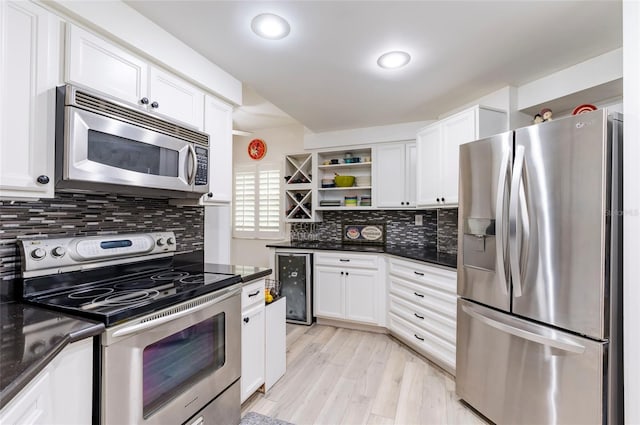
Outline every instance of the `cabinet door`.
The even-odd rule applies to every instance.
[[[442,122],[442,142],[441,173],[442,189],[439,196],[445,200],[440,204],[453,205],[457,205],[458,201],[459,145],[476,140],[476,122],[477,108],[475,108],[464,112]]]
[[[241,343],[241,402],[243,402],[252,394],[264,383],[265,369],[265,308],[263,304],[243,313]]]
[[[377,313],[377,300],[381,290],[377,284],[378,280],[378,270],[368,270],[346,269],[345,274],[346,319],[361,322],[377,324],[378,320]]]
[[[209,134],[210,138],[209,163],[209,185],[210,193],[203,196],[203,201],[215,203],[230,203],[232,195],[232,107],[225,103],[211,96],[206,96],[205,101],[205,124],[204,131]]]
[[[203,130],[204,112],[204,92],[194,86],[179,78],[154,67],[150,67],[149,91],[149,111],[160,114],[170,119],[184,123],[201,131]]]
[[[0,133],[0,197],[52,198],[54,194],[54,153],[55,115],[55,88],[59,81],[60,46],[59,37],[60,22],[57,17],[33,3],[24,1],[12,2],[2,1],[0,5]],[[40,175],[43,183],[37,182]]]
[[[68,25],[67,36],[66,67],[65,81],[99,91],[144,109],[140,99],[147,97],[148,66],[145,62],[121,48],[73,25]]]
[[[343,283],[344,277],[344,270],[335,267],[315,266],[314,293],[314,312],[317,317],[337,318],[342,319],[345,317],[344,294],[344,287]]]
[[[378,207],[404,207],[407,201],[405,194],[405,143],[382,145],[376,147],[376,160],[374,163],[374,168],[376,175],[375,181],[376,201]]]
[[[436,201],[441,197],[440,183],[441,151],[442,126],[439,124],[435,124],[424,129],[418,133],[417,142],[417,180],[416,184],[417,190],[417,204],[420,206],[438,206],[440,202]]]
[[[51,400],[50,396],[53,391],[51,383],[51,376],[48,370],[44,370],[17,395],[9,403],[0,413],[0,423],[5,424],[18,424],[25,425],[48,424],[53,423]]]
[[[416,207],[416,187],[417,153],[416,143],[408,143],[405,147],[405,206]]]

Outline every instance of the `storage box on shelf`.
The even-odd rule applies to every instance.
[[[312,184],[313,178],[312,172],[313,168],[313,156],[310,152],[301,154],[285,155],[285,164],[284,205],[285,222],[312,222],[317,220],[315,211],[313,207],[313,188]]]
[[[371,148],[357,148],[348,150],[317,152],[317,167],[315,187],[317,188],[317,198],[314,204],[316,210],[359,209],[372,209],[372,174],[371,163],[372,152]],[[355,177],[352,186],[339,186],[343,182],[334,182],[334,178],[338,175]]]
[[[389,294],[388,307],[388,328],[394,335],[450,372],[455,374],[456,348],[456,271],[434,266],[430,266],[415,262],[389,258],[388,265]]]

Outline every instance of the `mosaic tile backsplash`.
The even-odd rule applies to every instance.
[[[314,240],[342,243],[341,227],[343,222],[360,223],[382,222],[386,223],[386,243],[392,245],[412,245],[418,247],[433,248],[446,253],[457,254],[457,209],[439,209],[437,210],[400,210],[396,211],[380,210],[354,211],[323,211],[323,221],[316,223],[295,223],[291,225],[291,240]],[[418,214],[423,216],[423,225],[419,226],[415,225],[415,218]]]
[[[195,249],[202,249],[204,244],[204,207],[179,207],[170,205],[166,199],[155,199],[109,195],[100,195],[56,193],[56,198],[31,202],[18,201],[14,202],[0,200],[0,284],[19,275],[21,266],[17,242],[19,239],[48,237],[49,238],[158,231],[175,231],[178,251],[189,251]]]

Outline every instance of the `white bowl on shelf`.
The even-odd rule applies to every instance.
[[[358,186],[371,186],[371,177],[369,176],[356,176],[355,185]]]

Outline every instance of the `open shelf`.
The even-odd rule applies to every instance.
[[[315,186],[317,189],[317,198],[314,203],[316,210],[320,211],[329,210],[343,210],[374,209],[369,205],[361,206],[362,198],[368,199],[369,203],[372,203],[372,186],[330,187],[322,187],[321,182],[326,179],[330,180],[334,178],[336,174],[348,176],[354,176],[356,180],[360,177],[367,177],[369,183],[372,177],[372,149],[359,147],[357,148],[334,151],[319,152],[316,160],[318,165],[317,166]],[[357,197],[357,206],[345,206],[345,197]],[[330,200],[340,202],[340,206],[321,206],[321,202]],[[333,160],[333,162],[338,161],[338,164],[327,164]],[[359,161],[357,162],[344,162],[346,161]]]

